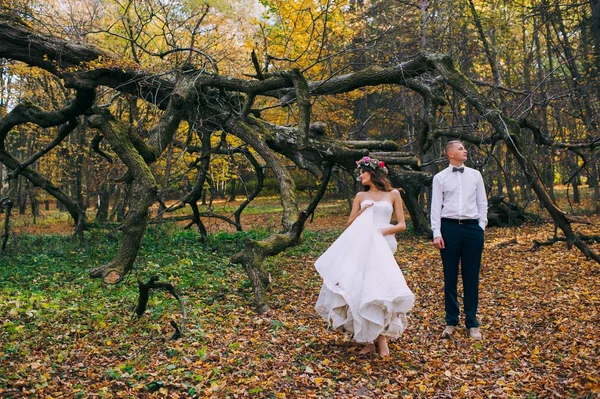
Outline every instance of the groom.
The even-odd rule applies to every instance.
[[[434,237],[433,246],[440,251],[443,266],[446,321],[446,327],[442,334],[442,338],[449,338],[458,324],[460,311],[457,296],[457,288],[459,264],[463,282],[465,323],[471,338],[477,340],[482,339],[477,318],[479,277],[481,259],[484,243],[484,230],[487,224],[487,200],[483,180],[479,171],[464,166],[467,156],[467,151],[462,142],[456,140],[446,143],[446,155],[450,163],[449,167],[435,175],[433,180],[431,206],[431,225]]]

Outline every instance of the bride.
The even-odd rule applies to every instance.
[[[399,191],[392,188],[387,176],[388,171],[383,162],[364,156],[357,164],[360,171],[359,179],[363,186],[363,191],[358,193],[354,201],[347,228],[316,262],[315,267],[323,279],[323,284],[315,307],[318,314],[322,317],[336,330],[348,333],[357,342],[366,344],[360,353],[365,354],[375,351],[376,342],[380,356],[390,356],[386,338],[397,339],[407,326],[406,313],[413,308],[415,297],[406,284],[404,277],[393,255],[397,246],[395,234],[406,229],[401,196]],[[397,225],[389,224],[392,214],[396,217]]]

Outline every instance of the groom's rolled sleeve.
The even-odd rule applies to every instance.
[[[437,174],[433,179],[432,187],[431,210],[430,218],[433,235],[434,239],[442,236],[441,231],[441,220],[442,198],[443,194],[442,193],[441,183],[440,179]]]

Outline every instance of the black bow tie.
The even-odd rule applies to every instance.
[[[452,172],[457,172],[457,171],[461,173],[464,173],[464,167],[453,167],[452,170]]]

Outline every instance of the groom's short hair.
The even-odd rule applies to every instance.
[[[462,141],[458,140],[450,140],[452,141],[447,142],[445,148],[445,153],[447,154],[452,147],[457,144],[459,144],[464,145]]]

